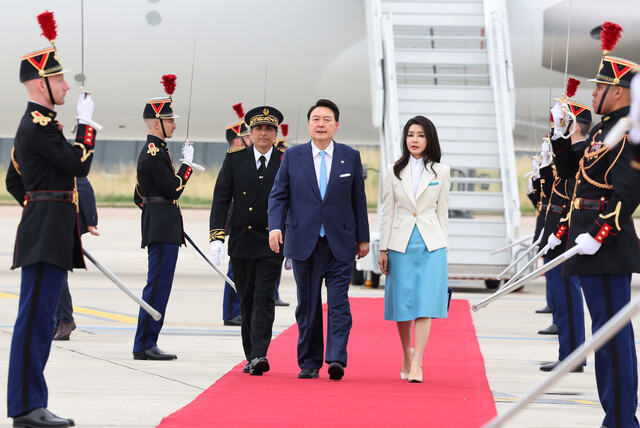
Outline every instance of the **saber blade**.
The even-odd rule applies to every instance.
[[[187,121],[186,130],[186,138],[188,141],[189,132],[190,120],[190,116],[192,100],[192,96],[193,84],[195,64],[196,44],[196,37],[194,37],[194,45],[193,49],[192,68],[191,73],[190,90],[189,101]]]
[[[163,317],[160,313],[139,297],[129,288],[112,272],[95,258],[86,248],[83,248],[83,253],[94,265],[124,292],[150,315],[154,320],[158,321]]]
[[[192,246],[205,260],[232,288],[237,292],[235,284],[222,270],[211,261],[209,257],[205,255],[203,251],[199,248],[186,232],[183,233],[186,239]]]

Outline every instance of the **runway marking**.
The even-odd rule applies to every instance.
[[[18,299],[19,297],[18,295],[14,294],[7,293],[3,292],[0,292],[0,298],[7,298]]]
[[[73,311],[77,313],[94,316],[107,319],[126,323],[135,324],[137,323],[137,318],[135,317],[119,314],[102,311],[91,309],[81,307],[73,306]]]

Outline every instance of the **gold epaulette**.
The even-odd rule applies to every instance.
[[[220,240],[224,242],[225,238],[225,230],[223,229],[214,229],[209,232],[209,242],[211,242],[215,240]]]
[[[227,153],[233,153],[241,151],[247,148],[245,147],[247,146],[241,146],[243,147],[239,147],[231,149],[227,149]]]
[[[52,118],[43,115],[39,112],[37,110],[33,110],[35,111],[31,112],[31,116],[33,117],[33,122],[34,124],[38,124],[42,126],[47,126],[52,120]]]

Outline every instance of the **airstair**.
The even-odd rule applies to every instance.
[[[380,129],[381,153],[380,184],[384,179],[385,167],[399,158],[402,127],[409,118],[419,114],[428,117],[436,125],[443,154],[441,162],[452,168],[452,187],[450,195],[450,211],[448,268],[451,279],[485,279],[490,287],[498,287],[494,277],[510,263],[519,247],[491,256],[491,251],[515,240],[519,236],[520,216],[512,132],[514,120],[515,100],[505,0],[366,0],[367,24],[371,69],[373,124]],[[374,237],[369,268],[377,275],[377,243]],[[367,269],[365,260],[360,267]]]

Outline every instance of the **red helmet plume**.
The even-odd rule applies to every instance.
[[[166,74],[168,75],[163,75],[162,78],[161,83],[163,84],[165,92],[171,97],[173,94],[176,88],[176,84],[177,76],[172,74]]]
[[[570,98],[574,96],[577,90],[577,89],[581,82],[578,80],[573,78],[569,78],[567,84],[566,90],[566,94],[567,98]]]
[[[238,103],[232,106],[232,107],[240,119],[244,119],[245,114],[244,111],[242,104],[243,103]]]
[[[42,34],[52,43],[50,44],[55,44],[55,40],[57,37],[57,25],[53,13],[47,10],[37,16],[38,22],[42,30]]]
[[[603,51],[607,54],[614,49],[621,36],[623,30],[621,26],[617,24],[607,21],[601,27],[600,40],[601,38],[601,47]]]
[[[287,137],[288,133],[288,129],[289,125],[287,124],[281,124],[280,126],[282,133],[284,137]]]

